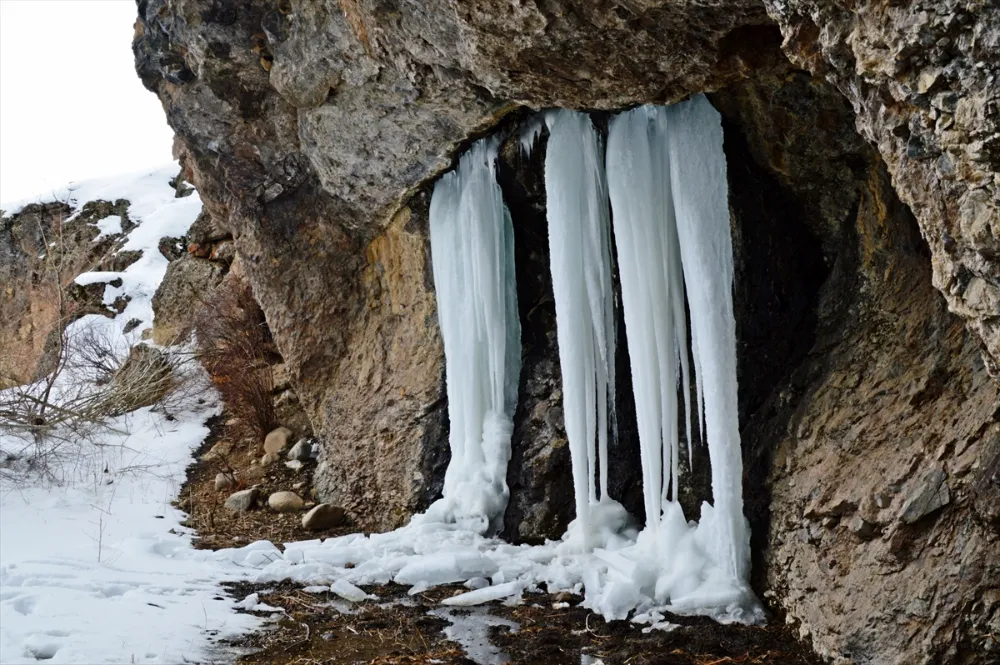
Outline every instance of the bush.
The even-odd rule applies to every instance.
[[[165,410],[171,408],[171,395],[179,395],[177,405],[182,408],[181,387],[186,384],[181,354],[170,355],[143,344],[129,346],[125,339],[100,328],[86,325],[70,325],[62,330],[52,370],[37,382],[15,385],[0,392],[0,466],[6,470],[5,477],[17,477],[28,471],[57,476],[63,461],[76,459],[105,446],[110,434],[127,435],[127,422],[117,418],[144,406],[157,405]]]
[[[208,372],[228,411],[227,434],[235,440],[262,441],[268,432],[278,426],[273,395],[273,377],[270,365],[279,357],[263,313],[253,296],[249,285],[240,282],[229,288],[225,286],[216,289],[212,296],[200,309],[194,320],[194,328],[199,358]]]

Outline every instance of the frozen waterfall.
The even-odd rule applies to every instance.
[[[500,530],[509,494],[506,479],[520,366],[520,326],[517,308],[511,219],[495,177],[498,140],[488,139],[475,143],[461,159],[457,169],[441,177],[434,189],[430,209],[430,231],[433,275],[437,294],[439,322],[445,350],[451,460],[446,472],[442,498],[414,520],[428,522],[455,522],[480,533]]]
[[[757,605],[749,586],[749,534],[742,506],[742,462],[737,417],[735,321],[732,300],[733,267],[721,118],[705,97],[700,95],[671,107],[644,106],[615,116],[609,123],[606,163],[600,160],[601,139],[587,115],[568,111],[549,112],[545,180],[566,431],[571,451],[577,515],[566,536],[563,551],[593,551],[610,569],[606,581],[593,577],[587,585],[588,602],[607,616],[616,616],[645,597],[677,611],[755,613]],[[646,527],[631,544],[622,543],[623,510],[594,510],[604,504],[615,504],[607,494],[608,395],[613,410],[614,319],[607,200],[611,205],[638,428]],[[703,504],[700,523],[688,522],[678,501],[682,432],[690,464],[692,437],[697,428],[708,446],[711,465],[713,502]],[[600,480],[600,503],[595,488],[595,466]],[[685,295],[690,313],[690,352]]]
[[[588,550],[593,544],[590,519],[591,506],[601,500],[607,501],[609,408],[614,406],[615,323],[613,306],[610,222],[601,140],[589,117],[583,113],[561,110],[548,115],[549,131],[545,167],[551,270],[557,317],[557,335],[563,383],[563,406],[566,432],[570,445],[576,509],[576,530],[579,534],[581,549]],[[595,475],[599,477],[599,495]]]

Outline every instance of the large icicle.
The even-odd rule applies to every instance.
[[[655,576],[653,599],[674,609],[747,620],[760,616],[760,608],[747,584],[749,569],[748,531],[742,512],[742,471],[736,395],[736,348],[732,298],[733,273],[726,176],[720,117],[702,95],[671,108],[646,106],[615,116],[609,126],[607,173],[638,422],[647,524],[635,547],[608,561],[635,585],[649,589],[651,575]],[[703,504],[700,524],[688,524],[677,501],[680,426],[678,388],[683,398],[689,451],[693,422],[702,421],[701,438],[708,443],[712,472],[714,505]],[[684,292],[691,312],[691,345],[696,382],[696,409],[692,402]],[[620,588],[608,584],[592,606],[612,608]]]
[[[520,327],[517,308],[511,219],[494,176],[498,142],[494,139],[476,142],[461,159],[457,170],[443,176],[435,186],[430,208],[432,262],[441,331],[445,349],[451,459],[445,478],[443,497],[424,514],[413,519],[417,522],[456,522],[480,533],[500,529],[509,494],[506,478],[520,365]]]
[[[598,476],[601,501],[609,501],[607,483],[609,410],[614,404],[614,369],[615,347],[609,210],[601,140],[589,117],[579,112],[560,110],[548,114],[549,136],[546,150],[545,174],[551,269],[556,310],[558,340],[566,431],[570,446],[576,508],[575,532],[579,534],[578,547],[588,551],[595,543],[595,534],[618,525],[591,524],[591,507],[598,502]],[[601,514],[620,514],[613,510]]]
[[[750,566],[749,535],[743,512],[742,487],[742,463],[737,407],[736,342],[732,292],[734,270],[723,137],[720,115],[702,94],[668,109],[670,170],[676,220],[691,315],[692,334],[697,341],[696,350],[704,399],[704,436],[708,444],[711,462],[713,498],[712,525],[703,524],[703,528],[714,528],[720,561],[736,579],[747,580]]]
[[[643,485],[647,525],[654,532],[658,529],[668,490],[673,497],[677,495],[679,444],[677,379],[681,377],[685,386],[688,382],[683,283],[674,225],[669,163],[665,140],[666,115],[663,107],[646,106],[616,116],[610,123],[607,160],[608,179],[622,286],[622,295],[635,398],[643,472]]]

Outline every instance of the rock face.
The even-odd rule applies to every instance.
[[[511,499],[505,536],[523,540],[558,535],[572,515],[568,479],[538,157],[522,161],[510,148],[531,109],[555,106],[611,110],[642,102],[668,103],[704,90],[724,116],[734,234],[745,494],[753,530],[755,586],[825,654],[844,663],[986,663],[996,659],[1000,612],[997,473],[1000,468],[1000,396],[988,373],[1000,374],[1000,219],[998,215],[1000,9],[992,5],[767,0],[534,3],[420,3],[150,0],[142,2],[134,47],[139,75],[162,101],[179,140],[179,154],[215,225],[231,231],[233,244],[211,250],[238,262],[267,318],[289,379],[318,439],[320,464],[315,476],[320,498],[344,507],[365,529],[396,527],[438,495],[447,455],[447,409],[427,237],[429,186],[471,139],[493,131],[505,138],[499,177],[514,217],[524,364],[509,476]],[[705,464],[696,459],[684,501],[690,517],[710,494]],[[620,493],[638,484],[629,474],[630,404],[617,404],[622,436]]]
[[[28,205],[17,213],[0,219],[0,304],[0,386],[28,381],[47,371],[55,359],[54,354],[58,339],[54,337],[60,321],[69,320],[88,314],[112,314],[103,303],[104,283],[82,288],[73,281],[77,275],[92,270],[122,271],[139,257],[137,252],[119,252],[124,236],[120,233],[103,236],[95,223],[113,215],[120,216],[123,231],[128,232],[134,225],[128,217],[128,201],[120,200],[115,202],[95,201],[87,204],[76,215],[68,204],[61,202]]]
[[[945,297],[951,310],[963,318],[982,346],[984,360],[993,377],[1000,376],[1000,201],[1000,6],[991,2],[971,4],[954,0],[927,2],[886,3],[875,0],[851,3],[850,7],[829,0],[763,0],[781,27],[786,54],[797,64],[834,83],[855,108],[859,133],[877,146],[893,178],[894,188],[913,212],[931,252],[934,285]]]

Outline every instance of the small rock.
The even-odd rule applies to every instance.
[[[303,463],[298,460],[292,460],[285,463],[286,467],[294,471],[300,471],[303,467]]]
[[[280,459],[280,455],[277,453],[268,452],[263,455],[260,460],[260,466],[267,466],[276,462]]]
[[[876,525],[865,520],[859,516],[854,516],[848,523],[848,529],[859,538],[863,540],[869,540],[875,535],[878,529]]]
[[[255,465],[242,472],[242,476],[247,480],[261,480],[266,476],[267,472],[265,468],[261,466]]]
[[[236,484],[236,480],[233,474],[229,472],[221,472],[217,474],[214,483],[215,491],[219,492],[234,486]]]
[[[325,503],[322,503],[317,505],[304,515],[302,519],[302,525],[305,529],[317,531],[324,530],[338,526],[343,523],[345,515],[344,508]]]
[[[229,510],[235,512],[244,512],[250,510],[258,498],[259,490],[255,488],[239,491],[234,493],[227,498],[223,506]]]
[[[946,475],[942,467],[935,467],[925,476],[909,495],[904,504],[900,516],[904,523],[911,524],[945,506],[950,503],[950,494]]]
[[[268,506],[273,510],[277,512],[295,512],[300,511],[304,506],[304,500],[294,492],[286,491],[272,493],[268,499]]]
[[[216,443],[208,452],[201,456],[202,461],[209,461],[224,458],[232,453],[232,443],[226,440],[224,440]]]
[[[287,460],[304,462],[310,459],[312,450],[311,445],[307,438],[302,438],[287,452]]]
[[[265,453],[280,453],[286,449],[292,436],[292,431],[286,427],[281,426],[268,433],[265,439],[264,448]]]
[[[300,490],[306,487],[306,481],[302,481],[294,484],[293,487],[294,490]]]

